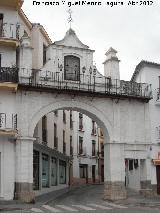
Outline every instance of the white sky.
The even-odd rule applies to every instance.
[[[120,66],[121,79],[130,80],[133,72],[136,66],[142,59],[152,61],[159,63],[160,43],[160,0],[152,0],[153,2],[152,6],[129,6],[126,4],[130,1],[124,0],[124,6],[116,6],[112,7],[105,5],[107,1],[105,0],[101,0],[103,5],[101,6],[72,6],[73,15],[73,21],[72,26],[80,40],[91,48],[95,50],[94,57],[98,70],[103,74],[103,67],[102,63],[105,59],[105,53],[111,46],[118,51],[118,56],[121,61]],[[65,5],[57,6],[46,6],[42,5],[38,6],[33,6],[33,0],[24,0],[23,10],[31,22],[36,22],[42,24],[48,33],[53,42],[62,39],[69,27],[67,20],[68,16],[67,10],[69,9],[66,3],[70,0],[66,0]],[[46,2],[52,0],[42,0]],[[60,2],[62,0],[56,0]],[[75,2],[74,0],[69,1]]]

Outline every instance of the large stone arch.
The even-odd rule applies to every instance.
[[[19,112],[22,118],[19,120],[19,124],[21,132],[19,139],[17,141],[17,154],[20,158],[17,158],[17,175],[16,184],[18,188],[25,186],[27,182],[28,191],[31,191],[33,180],[33,152],[34,130],[37,124],[42,117],[52,111],[62,109],[70,109],[81,112],[97,122],[98,125],[103,129],[105,141],[104,150],[104,165],[105,187],[105,198],[113,200],[126,198],[125,181],[125,175],[124,152],[124,143],[120,141],[120,108],[118,103],[114,99],[108,98],[108,99],[96,97],[92,97],[68,94],[56,93],[48,93],[46,96],[46,93],[30,92],[25,92],[23,96],[20,95],[19,98],[21,104],[19,104]],[[21,166],[22,160],[24,165],[25,163],[29,169],[27,170]],[[18,194],[21,199],[21,193],[23,197],[23,191]],[[25,150],[22,156],[21,150]]]
[[[112,124],[104,113],[104,112],[99,109],[91,104],[85,103],[78,100],[70,101],[66,101],[62,100],[64,101],[58,101],[42,107],[33,115],[29,123],[29,128],[28,133],[29,131],[29,136],[33,137],[34,131],[35,128],[38,122],[42,117],[50,112],[55,110],[66,109],[72,109],[72,110],[81,112],[86,115],[92,119],[96,121],[96,122],[103,130],[106,142],[109,142],[112,134]]]

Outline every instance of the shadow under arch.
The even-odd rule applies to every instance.
[[[45,115],[53,111],[58,110],[65,110],[63,109],[77,111],[82,113],[86,115],[92,119],[102,128],[105,140],[105,142],[109,142],[112,135],[112,125],[110,121],[106,118],[105,112],[103,112],[91,104],[86,103],[79,101],[74,101],[76,100],[68,102],[69,101],[61,101],[50,104],[43,107],[33,115],[31,121],[29,122],[28,133],[29,131],[29,136],[33,137],[34,131],[35,128],[40,119]]]

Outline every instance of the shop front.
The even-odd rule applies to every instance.
[[[44,191],[48,189],[53,189],[57,190],[59,185],[64,186],[61,185],[68,186],[69,176],[69,163],[70,159],[69,156],[67,156],[59,152],[44,145],[40,144],[34,143],[33,158],[33,189],[37,191]]]

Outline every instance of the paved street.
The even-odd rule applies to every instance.
[[[5,213],[9,212],[18,213],[51,213],[65,213],[74,212],[85,213],[89,212],[104,213],[140,213],[153,213],[160,212],[160,202],[158,203],[157,201],[157,205],[152,205],[155,204],[151,202],[151,207],[149,204],[144,206],[130,202],[122,201],[113,203],[108,201],[104,201],[103,198],[103,187],[102,185],[98,186],[94,185],[96,186],[88,186],[84,188],[73,190],[63,195],[57,199],[53,201],[50,201],[40,206],[36,204],[34,205],[36,206],[22,210],[8,211],[0,211]]]

